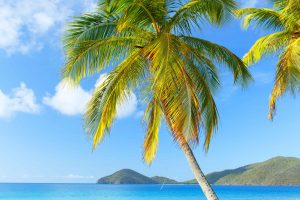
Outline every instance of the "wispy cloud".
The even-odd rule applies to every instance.
[[[43,100],[44,104],[49,106],[63,114],[71,116],[83,114],[87,103],[90,99],[92,95],[94,89],[89,91],[84,89],[80,86],[74,88],[68,85],[67,81],[62,81],[57,85],[55,90],[55,94],[45,96]],[[135,112],[137,108],[138,102],[136,95],[132,92],[131,92],[128,98],[122,104],[117,107],[117,118],[123,118],[127,117],[131,115]],[[106,74],[101,74],[97,81],[96,80],[95,88],[102,84],[106,78]]]
[[[69,18],[79,12],[93,11],[96,6],[95,0],[66,1],[60,0],[44,0],[40,1],[32,0],[0,0],[0,48],[8,54],[21,53],[25,53],[42,49],[45,43],[49,42],[49,38],[55,38],[55,40],[59,40],[61,33],[65,24]]]
[[[268,84],[272,82],[273,80],[273,73],[269,72],[253,72],[252,75],[254,79],[255,82],[261,84]]]
[[[67,175],[62,177],[62,179],[94,179],[97,177],[90,175],[91,176],[86,176],[74,174],[69,174]]]
[[[0,118],[9,118],[16,114],[17,113],[21,112],[22,113],[38,113],[40,110],[40,106],[37,104],[35,95],[33,90],[28,88],[27,87],[25,83],[21,83],[20,86],[12,90],[9,94],[5,94],[1,89],[0,92]]]
[[[83,3],[83,9],[84,7],[83,11],[86,12],[91,12],[95,10],[97,6],[97,1],[95,0],[84,0]]]
[[[71,173],[67,175],[60,175],[54,176],[30,174],[27,173],[22,175],[21,174],[12,176],[0,175],[0,182],[14,182],[12,183],[19,182],[23,182],[21,183],[28,182],[34,182],[41,183],[48,182],[46,183],[52,182],[56,182],[54,183],[61,182],[67,182],[65,183],[77,182],[75,183],[81,182],[85,183],[86,182],[95,182],[96,177],[92,175],[83,175],[75,174]]]
[[[71,15],[71,10],[66,5],[63,1],[57,0],[45,0],[41,1],[23,0],[14,1],[12,0],[0,0],[0,48],[10,54],[18,52],[22,53],[26,53],[31,50],[36,49],[42,48],[41,38],[46,35],[53,34],[54,29],[62,25],[66,21],[67,17]]]
[[[221,89],[219,94],[217,95],[216,100],[220,101],[221,102],[225,102],[229,100],[238,92],[239,88],[239,87],[232,84],[225,84],[227,85],[223,85],[222,89]]]

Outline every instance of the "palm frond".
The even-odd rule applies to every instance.
[[[200,109],[196,112],[201,113],[201,120],[199,119],[197,120],[202,122],[203,124],[205,136],[204,148],[205,146],[206,152],[209,148],[210,142],[214,132],[215,132],[218,126],[218,121],[219,117],[216,105],[213,96],[211,92],[211,88],[207,83],[206,79],[201,70],[197,66],[190,62],[187,66],[188,73],[189,73],[192,80],[195,85],[195,88],[199,103],[199,107]]]
[[[277,10],[281,11],[285,9],[287,6],[290,0],[271,0],[271,2],[272,2],[274,6],[273,7]]]
[[[117,114],[117,107],[134,91],[147,93],[146,103],[148,107],[145,113],[145,120],[147,124],[147,129],[144,144],[144,159],[146,163],[150,164],[154,158],[158,147],[158,135],[161,122],[165,119],[175,141],[180,144],[181,141],[186,141],[192,144],[198,144],[199,136],[202,132],[205,137],[204,146],[207,151],[213,134],[217,129],[219,117],[213,94],[220,86],[217,63],[227,66],[233,73],[235,82],[243,84],[249,81],[251,77],[244,63],[234,54],[226,48],[206,40],[190,37],[192,27],[196,26],[200,27],[200,23],[204,22],[219,25],[226,21],[232,14],[232,9],[237,8],[234,0],[193,0],[189,1],[159,0],[150,1],[146,0],[101,0],[95,13],[86,14],[76,18],[68,26],[64,40],[64,44],[66,55],[66,61],[63,71],[63,76],[72,80],[77,84],[85,77],[99,72],[106,67],[112,67],[106,79],[95,91],[87,106],[84,118],[86,131],[93,139],[94,148],[101,142],[110,129]]]
[[[124,13],[125,13],[120,19],[118,23],[118,29],[122,30],[124,28],[128,26],[128,24],[134,24],[139,27],[147,27],[152,26],[156,33],[160,32],[160,26],[162,25],[163,19],[166,14],[165,5],[164,1],[158,1],[138,0],[134,0],[130,1],[126,0],[120,0],[124,2],[123,3],[122,7],[124,7]]]
[[[254,45],[251,48],[245,55],[242,60],[248,65],[254,64],[255,63],[261,59],[264,55],[269,55],[277,52],[283,49],[289,42],[291,37],[291,33],[287,32],[278,32],[263,37],[256,41]]]
[[[94,144],[93,142],[94,149],[99,142],[103,139],[106,133],[108,133],[111,126],[116,116],[116,112],[117,106],[126,100],[132,90],[137,87],[139,81],[144,75],[146,63],[145,59],[143,57],[142,52],[139,50],[133,53],[127,58],[118,66],[108,74],[106,80],[97,88],[88,104],[86,112],[84,116],[85,124],[85,129],[87,133],[93,137]]]
[[[144,143],[144,159],[147,164],[151,164],[151,163],[154,158],[155,157],[158,145],[159,138],[158,137],[160,126],[162,118],[162,112],[161,110],[159,101],[155,99],[154,99],[152,100],[151,100],[145,113],[145,121],[148,123],[147,128],[146,135]]]
[[[102,69],[110,64],[117,64],[122,57],[130,54],[135,48],[135,46],[141,46],[145,43],[141,42],[145,39],[130,36],[128,37],[122,37],[115,36],[107,38],[98,40],[88,40],[81,42],[77,42],[75,46],[71,48],[67,53],[67,61],[63,69],[63,77],[68,77],[77,84],[80,80],[88,75],[92,75],[101,71]]]
[[[191,110],[191,106],[195,105],[195,96],[193,90],[190,86],[189,79],[184,71],[184,64],[179,54],[179,43],[169,34],[162,34],[153,44],[145,49],[145,54],[148,55],[151,62],[151,73],[153,76],[152,89],[157,97],[163,105],[164,109],[163,110],[165,117],[172,121],[175,126],[171,128],[177,133],[184,134],[189,138],[193,138],[194,139],[198,137],[195,131],[190,131],[191,119],[193,114]],[[194,123],[198,123],[197,119]],[[173,138],[177,138],[176,134]]]
[[[267,29],[281,30],[284,26],[283,15],[280,13],[271,9],[265,8],[242,8],[244,9],[240,9],[235,12],[237,17],[242,17],[246,15],[243,20],[242,24],[244,28],[248,28],[252,20],[256,25],[257,26],[261,26],[266,28]]]
[[[276,110],[276,103],[277,99],[281,97],[286,91],[290,91],[293,95],[300,87],[300,65],[299,67],[300,59],[300,39],[297,39],[290,43],[285,50],[281,55],[277,64],[277,68],[274,87],[273,88],[270,99],[269,108],[269,119],[271,119],[272,120]]]
[[[261,26],[271,31],[280,30],[280,31],[265,36],[256,41],[256,42],[246,54],[243,59],[246,64],[250,65],[260,60],[263,56],[271,54],[276,54],[280,55],[276,68],[276,72],[275,81],[271,95],[269,105],[269,119],[272,120],[275,113],[276,102],[285,92],[289,91],[293,94],[299,87],[299,81],[300,77],[299,68],[299,47],[298,42],[300,34],[299,33],[300,5],[298,0],[272,0],[273,4],[273,8],[246,8],[237,10],[235,14],[239,17],[245,16],[243,20],[244,27],[248,27],[252,21],[257,26]]]
[[[211,92],[210,92],[214,84],[217,85],[217,81],[209,87],[210,76],[207,73],[215,67],[210,61],[203,56],[196,62],[200,67],[196,67],[193,60],[187,55],[195,55],[194,49],[191,50],[187,45],[183,45],[181,38],[168,35],[163,35],[161,39],[154,43],[155,46],[151,46],[147,54],[151,55],[152,66],[151,66],[154,71],[153,89],[159,96],[161,103],[163,112],[170,128],[176,141],[184,135],[186,141],[198,143],[198,136],[201,125],[205,128],[204,131],[206,136],[205,145],[206,149],[208,149],[211,137],[217,126],[218,120],[217,110]],[[165,55],[163,59],[160,59],[160,55]]]
[[[238,56],[237,56],[226,48],[206,40],[201,39],[188,36],[182,36],[181,38],[192,48],[199,52],[200,52],[208,57],[212,60],[224,65],[225,66],[229,68],[229,69],[233,74],[235,83],[238,83],[242,85],[246,85],[250,80],[251,82],[252,78],[247,68],[244,63],[240,60]]]
[[[192,0],[182,5],[170,20],[168,24],[168,30],[173,30],[174,32],[190,34],[193,26],[200,28],[199,23],[202,20],[207,20],[209,23],[218,25],[223,23],[225,21],[231,16],[232,12],[237,6],[234,0]]]

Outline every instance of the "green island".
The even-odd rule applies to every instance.
[[[210,173],[206,175],[207,179],[211,184],[220,185],[262,185],[266,186],[268,185],[287,186],[285,185],[293,186],[291,185],[300,186],[300,158],[278,156],[270,159],[266,161],[247,165],[234,169],[225,170],[223,171]],[[191,180],[182,182],[172,179],[160,176],[149,177],[141,174],[133,170],[129,169],[123,169],[108,176],[100,178],[97,182],[99,184],[197,184],[196,180]]]

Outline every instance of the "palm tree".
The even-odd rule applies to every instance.
[[[204,145],[207,150],[218,123],[218,114],[213,93],[219,86],[218,70],[214,63],[224,64],[232,72],[236,83],[245,84],[251,77],[246,67],[238,57],[226,48],[206,40],[191,36],[193,28],[201,28],[201,23],[208,22],[212,24],[220,25],[232,15],[231,10],[237,8],[233,0],[193,0],[183,4],[175,0],[107,0],[100,2],[96,12],[82,15],[76,18],[69,24],[64,40],[64,45],[66,53],[66,63],[63,69],[63,77],[68,79],[77,84],[86,76],[98,73],[107,66],[110,70],[105,80],[95,91],[92,98],[88,104],[84,118],[86,131],[93,139],[94,148],[101,142],[110,129],[116,116],[116,108],[129,97],[132,91],[142,93],[147,104],[144,117],[147,127],[144,145],[144,152],[143,157],[146,163],[150,165],[157,151],[160,125],[163,121],[167,124],[174,139],[182,149],[197,180],[208,200],[218,199],[216,195],[203,174],[191,150],[190,144],[198,144],[201,129],[205,138]]]
[[[257,62],[265,55],[274,54],[279,55],[279,59],[276,66],[275,82],[272,91],[269,104],[269,119],[272,120],[276,109],[276,100],[289,91],[293,94],[300,88],[300,32],[300,5],[299,0],[273,0],[274,5],[272,9],[268,8],[245,8],[237,10],[236,13],[238,17],[243,17],[243,27],[248,28],[251,22],[254,22],[255,24],[274,32],[259,39],[258,39],[244,57],[243,60],[246,64],[251,65]]]

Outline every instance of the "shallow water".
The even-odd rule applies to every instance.
[[[182,199],[194,200],[205,199],[197,185],[118,185],[108,185],[86,184],[0,184],[0,199],[18,200],[22,199],[45,200],[111,200],[184,200]],[[300,187],[280,186],[281,187],[273,186],[262,187],[252,186],[214,186],[216,192],[221,200],[291,200],[300,200]]]

